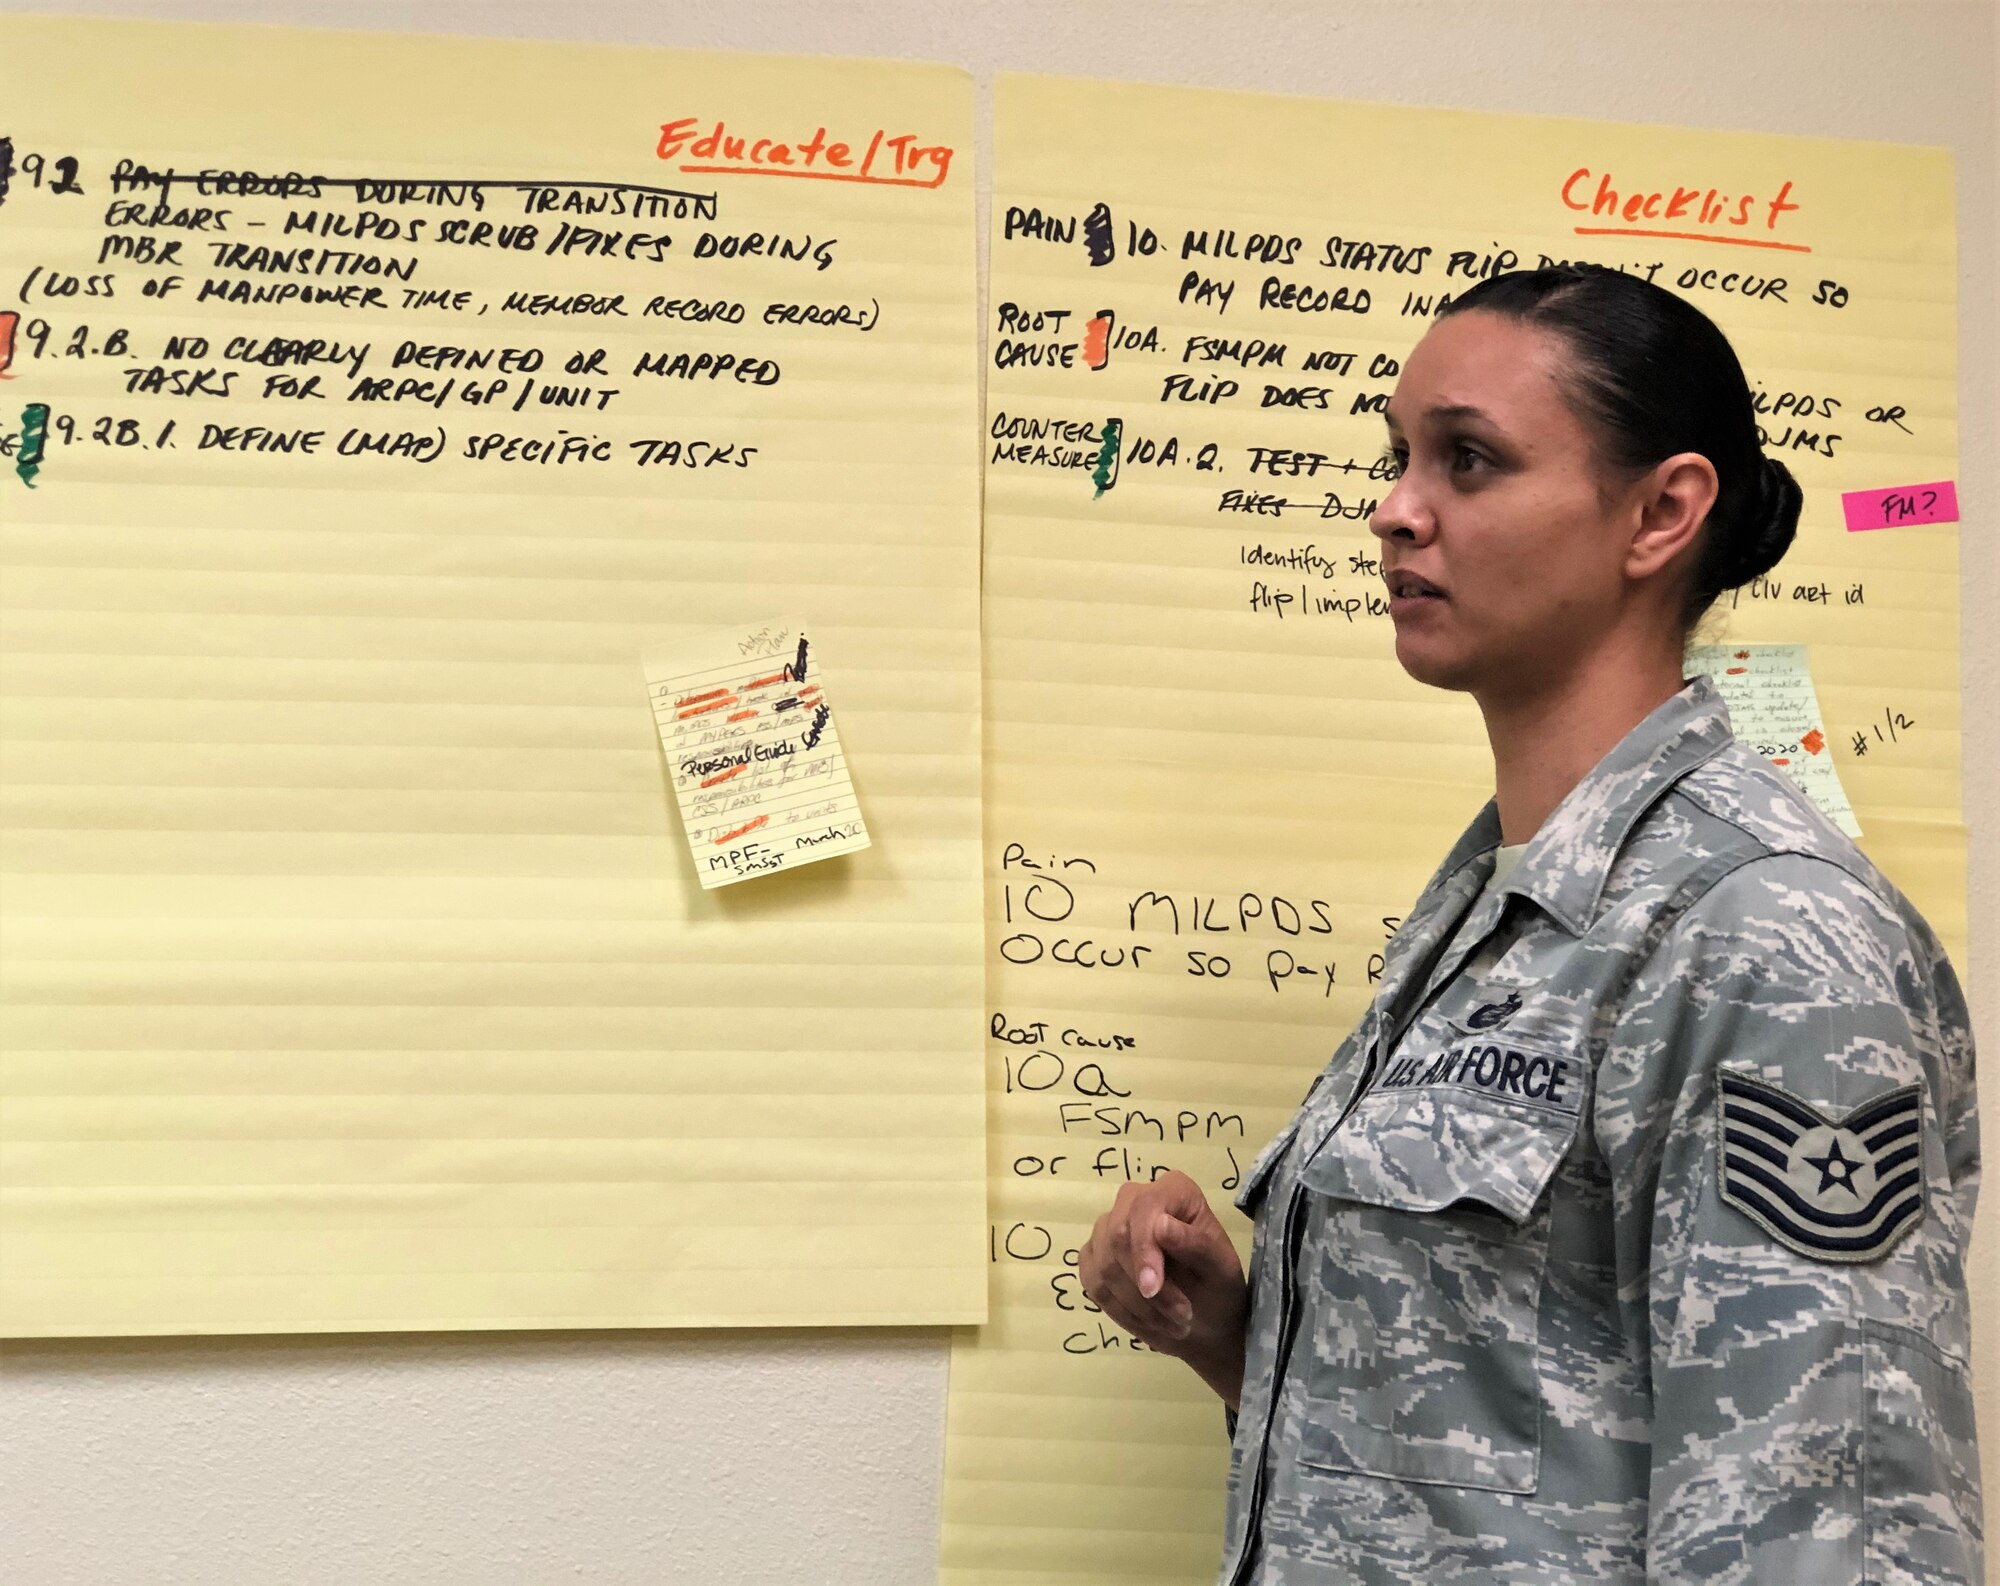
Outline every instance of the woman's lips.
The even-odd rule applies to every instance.
[[[1393,618],[1449,599],[1441,588],[1429,580],[1406,569],[1399,568],[1385,571],[1384,578],[1390,592],[1390,614]]]

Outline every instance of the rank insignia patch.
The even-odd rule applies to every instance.
[[[1721,1123],[1720,1188],[1722,1199],[1744,1213],[1787,1247],[1816,1260],[1859,1263],[1878,1259],[1922,1220],[1925,1208],[1921,1151],[1921,1089],[1916,1084],[1898,1088],[1853,1109],[1836,1122],[1811,1105],[1771,1084],[1725,1069],[1718,1074]]]

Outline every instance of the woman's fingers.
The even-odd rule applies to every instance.
[[[1080,1254],[1079,1273],[1085,1296],[1120,1325],[1148,1340],[1181,1336],[1191,1315],[1185,1296],[1173,1284],[1152,1295],[1143,1294],[1137,1279],[1137,1263],[1129,1256],[1130,1236],[1128,1222],[1116,1211],[1101,1219],[1096,1232]]]
[[[1166,1288],[1174,1285],[1182,1296],[1203,1286],[1209,1278],[1240,1273],[1240,1261],[1197,1185],[1183,1175],[1173,1175],[1179,1182],[1160,1181],[1158,1200],[1134,1208],[1132,1219],[1135,1280],[1140,1293],[1150,1298],[1164,1293]],[[1170,1286],[1170,1274],[1178,1281]]]
[[[1208,1212],[1204,1203],[1202,1217],[1186,1220],[1176,1215],[1163,1216],[1155,1221],[1154,1240],[1168,1260],[1186,1271],[1191,1287],[1214,1277],[1239,1277],[1241,1273],[1240,1257],[1219,1224]]]
[[[1170,1353],[1170,1346],[1190,1336],[1192,1321],[1191,1311],[1180,1315],[1164,1310],[1159,1304],[1137,1297],[1135,1292],[1112,1289],[1093,1299],[1101,1311],[1121,1328],[1138,1336],[1151,1347]]]
[[[1155,1351],[1183,1359],[1232,1407],[1240,1397],[1248,1296],[1240,1258],[1196,1182],[1177,1171],[1146,1185],[1125,1185],[1078,1252],[1078,1276],[1086,1299],[1114,1323]]]
[[[1170,1274],[1170,1264],[1184,1255],[1197,1257],[1195,1270],[1206,1264],[1198,1258],[1203,1244],[1191,1231],[1190,1220],[1214,1221],[1198,1184],[1177,1172],[1150,1184],[1123,1186],[1110,1212],[1100,1219],[1079,1255],[1079,1274],[1086,1296],[1119,1324],[1159,1348],[1188,1338],[1197,1320],[1190,1297],[1182,1283]]]
[[[1138,1207],[1130,1220],[1130,1268],[1132,1277],[1141,1296],[1151,1299],[1161,1291],[1165,1277],[1165,1257],[1160,1247],[1158,1230],[1160,1222],[1172,1220],[1172,1213],[1163,1208],[1156,1210]]]
[[[1168,1284],[1159,1295],[1149,1297],[1141,1295],[1125,1274],[1113,1273],[1100,1283],[1086,1288],[1088,1297],[1121,1326],[1138,1334],[1149,1343],[1178,1340],[1187,1337],[1194,1317],[1189,1302],[1176,1286]]]

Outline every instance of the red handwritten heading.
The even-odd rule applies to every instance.
[[[1583,166],[1571,172],[1561,187],[1561,200],[1569,209],[1626,222],[1621,225],[1575,225],[1575,234],[1661,237],[1811,253],[1810,245],[1768,237],[1705,229],[1677,229],[1643,226],[1636,222],[1688,219],[1695,227],[1754,228],[1761,217],[1763,232],[1777,232],[1781,218],[1802,208],[1788,198],[1794,185],[1789,179],[1767,200],[1750,193],[1731,194],[1713,187],[1695,188],[1676,185],[1669,190],[1627,189],[1614,184],[1612,175]]]
[[[694,116],[663,123],[656,153],[661,160],[688,159],[677,168],[688,173],[768,175],[873,184],[937,188],[945,181],[954,151],[950,146],[920,144],[913,133],[890,136],[886,128],[875,129],[858,157],[852,142],[829,140],[827,128],[821,125],[805,141],[789,141],[731,133],[722,119],[707,125]]]

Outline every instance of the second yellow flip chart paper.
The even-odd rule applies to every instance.
[[[13,173],[0,205],[0,311],[17,314],[0,416],[5,587],[5,1072],[0,1084],[0,1329],[25,1334],[978,1321],[983,1316],[977,448],[970,80],[948,67],[294,30],[0,19]],[[808,624],[872,847],[705,893],[691,859],[640,658],[646,649],[779,615]]]
[[[1490,787],[1490,761],[1470,703],[1414,685],[1395,665],[1366,516],[1383,491],[1381,403],[1439,301],[1493,270],[1576,258],[1645,271],[1712,313],[1745,357],[1768,439],[1806,487],[1805,524],[1787,562],[1722,612],[1721,639],[1804,645],[1866,848],[1963,953],[1955,528],[1847,534],[1841,492],[1955,477],[1954,248],[1949,157],[1934,150],[1014,76],[999,85],[989,324],[986,532],[991,1323],[955,1345],[948,1428],[942,1578],[952,1586],[1193,1585],[1216,1570],[1226,1457],[1221,1406],[1177,1363],[1141,1352],[1078,1294],[1072,1253],[1122,1181],[1179,1166],[1220,1204],[1365,1004],[1382,941]]]

